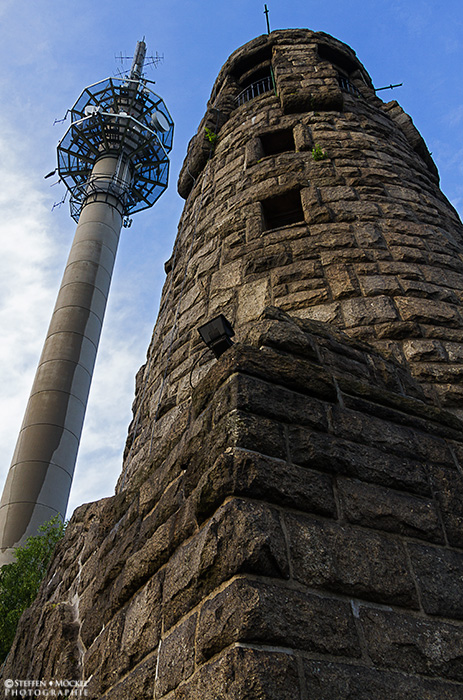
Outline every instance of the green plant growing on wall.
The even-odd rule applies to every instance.
[[[45,575],[57,542],[63,537],[66,526],[57,515],[38,529],[40,534],[28,538],[25,545],[16,549],[16,562],[3,566],[0,572],[0,664],[4,661],[12,645],[19,620],[24,610],[31,605],[37,594],[41,582]]]
[[[211,145],[211,148],[214,149],[218,138],[218,135],[211,129],[207,127],[205,127],[206,138],[207,138]]]
[[[319,144],[315,144],[314,148],[312,148],[312,157],[314,161],[318,161],[326,159],[328,156],[326,152],[322,150],[322,149]]]

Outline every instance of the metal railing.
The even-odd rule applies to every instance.
[[[360,93],[356,86],[344,75],[338,75],[338,81],[340,86],[342,90],[348,93],[357,97],[360,96]]]
[[[273,90],[273,84],[271,75],[269,75],[253,83],[243,90],[235,99],[237,105],[239,106],[256,97],[262,94]]]

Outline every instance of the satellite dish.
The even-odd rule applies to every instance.
[[[94,114],[102,112],[102,107],[99,105],[86,105],[85,108],[84,112],[86,116],[90,116]]]
[[[170,126],[166,116],[159,111],[154,111],[151,117],[151,122],[154,128],[162,132],[167,132]]]

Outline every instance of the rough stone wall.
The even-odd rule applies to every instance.
[[[162,434],[180,420],[193,386],[210,366],[212,355],[204,355],[196,327],[221,312],[233,323],[238,340],[269,303],[298,316],[328,322],[386,352],[408,365],[430,396],[456,411],[461,411],[463,359],[461,344],[463,337],[463,225],[439,188],[437,171],[423,141],[412,122],[396,102],[385,104],[376,97],[369,77],[351,49],[324,34],[301,30],[287,30],[260,37],[237,51],[222,68],[197,135],[191,140],[178,189],[187,198],[174,253],[166,265],[167,279],[146,366],[139,373],[134,422],[129,437],[124,485]],[[289,194],[301,200],[300,221],[269,229],[265,216],[266,201]],[[271,58],[278,97],[271,90],[237,107],[236,98],[243,85],[269,68]],[[291,134],[295,144],[280,153],[265,155],[264,140],[284,130]],[[340,88],[337,75],[344,71],[356,96]],[[326,158],[314,161],[312,149],[318,146]],[[209,142],[205,127],[219,136],[214,143]]]
[[[175,446],[167,435],[155,455],[123,494],[78,508],[35,604],[25,615],[4,672],[4,678],[88,678],[88,697],[105,699],[228,700],[411,700],[460,700],[463,696],[463,606],[460,586],[463,575],[463,441],[460,420],[425,401],[422,390],[403,368],[364,345],[314,321],[294,319],[272,307],[254,325],[244,343],[226,352],[194,390],[184,431]]]

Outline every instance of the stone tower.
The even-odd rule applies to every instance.
[[[369,76],[350,48],[326,34],[286,29],[257,38],[234,53],[221,70],[196,136],[191,140],[178,189],[186,201],[146,364],[139,372],[123,470],[114,497],[80,507],[74,515],[35,605],[26,613],[4,670],[5,678],[88,679],[88,696],[114,700],[146,697],[167,700],[410,700],[460,700],[463,696],[463,480],[463,438],[460,403],[463,354],[463,226],[439,189],[436,167],[411,120],[396,102],[385,104],[377,98]],[[216,360],[201,342],[196,328],[221,313],[234,325],[236,344]]]

